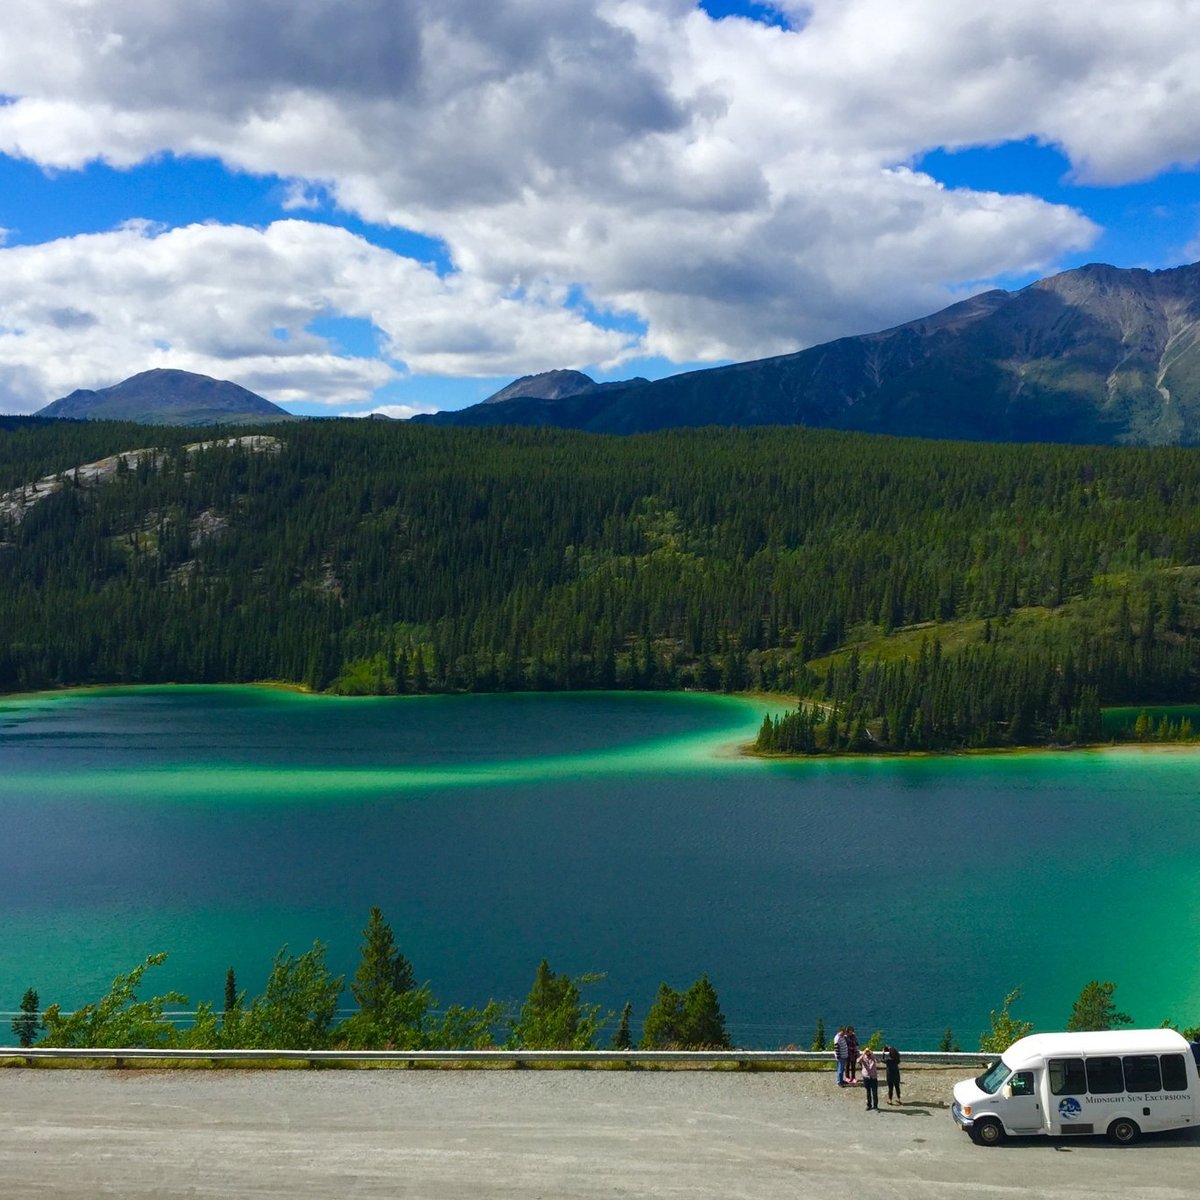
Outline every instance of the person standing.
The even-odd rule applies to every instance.
[[[859,1052],[857,1039],[853,1025],[847,1025],[845,1029],[846,1053],[846,1065],[845,1082],[850,1085],[855,1084]]]
[[[887,1103],[901,1104],[900,1052],[895,1046],[888,1044],[884,1050],[884,1056],[887,1090]]]
[[[847,1047],[846,1030],[844,1026],[840,1026],[834,1038],[834,1051],[837,1068],[837,1086],[842,1087],[845,1083],[847,1060]]]
[[[878,1110],[878,1064],[873,1052],[868,1045],[858,1058],[858,1065],[861,1069],[862,1081],[866,1096],[866,1111]]]

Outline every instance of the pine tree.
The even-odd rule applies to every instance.
[[[814,1051],[824,1051],[829,1048],[827,1040],[823,1017],[818,1015],[813,1039],[810,1048]]]
[[[612,1048],[622,1050],[632,1049],[631,1023],[632,1013],[632,1002],[627,1002],[622,1011],[618,1028],[613,1039]]]
[[[1117,1025],[1128,1025],[1133,1023],[1130,1016],[1117,1010],[1114,999],[1115,983],[1092,980],[1086,984],[1073,1005],[1066,1029],[1073,1032],[1110,1030]]]
[[[36,1038],[41,1023],[39,1016],[39,997],[37,991],[29,987],[23,996],[20,1006],[20,1015],[12,1020],[11,1027],[20,1047],[25,1048],[32,1046]]]
[[[660,986],[654,1002],[647,1014],[643,1027],[641,1047],[648,1049],[660,1049],[683,1046],[685,1039],[684,996],[664,982]]]
[[[550,969],[547,960],[541,961],[529,994],[513,1027],[511,1041],[515,1046],[531,1049],[590,1049],[600,1027],[599,1006],[583,1006],[578,982],[565,975],[557,974]]]
[[[227,971],[224,995],[224,1011],[227,1015],[238,1007],[236,980],[234,968],[230,966]]]
[[[684,1020],[684,1044],[694,1048],[717,1049],[729,1048],[730,1042],[725,1026],[725,1019],[720,1007],[717,995],[705,973],[685,993],[683,1002]]]
[[[360,963],[350,988],[361,1009],[368,1014],[380,1013],[391,998],[413,989],[415,978],[412,964],[396,947],[392,929],[377,906],[371,907],[367,926],[363,932]]]
[[[769,751],[777,748],[776,725],[769,713],[764,716],[755,744],[755,748],[761,751]]]

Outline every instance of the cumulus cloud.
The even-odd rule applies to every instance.
[[[416,230],[445,243],[456,270],[421,306],[402,306],[404,331],[383,304],[336,310],[370,315],[402,358],[430,372],[476,373],[616,359],[623,350],[609,330],[583,328],[568,303],[583,295],[597,310],[634,316],[647,331],[639,349],[680,361],[770,353],[912,317],[1003,274],[1042,270],[1094,240],[1098,230],[1077,211],[1028,196],[945,189],[911,166],[925,150],[1033,137],[1062,147],[1080,180],[1117,184],[1200,159],[1200,0],[1091,0],[1086,16],[1035,0],[777,0],[792,28],[710,18],[687,0],[445,0],[213,0],[200,6],[177,0],[9,0],[0,63],[0,151],[66,170],[99,158],[123,166],[162,152],[214,155],[236,168],[290,179],[286,202],[293,210],[320,206],[327,197],[370,221]],[[223,354],[218,322],[207,355]],[[547,352],[576,351],[549,365]]]
[[[345,412],[339,415],[350,417],[383,417],[399,420],[407,419],[416,415],[432,413],[437,410],[431,405],[386,404],[376,406],[366,412],[359,410]]]
[[[280,403],[305,401],[337,406],[361,405],[402,370],[452,374],[519,374],[531,360],[542,370],[566,361],[581,363],[620,357],[626,338],[595,327],[568,309],[457,277],[442,279],[430,268],[378,247],[337,226],[284,219],[262,230],[206,223],[168,230],[133,221],[115,231],[0,249],[0,395],[11,409],[28,412],[77,387],[98,388],[150,367],[176,367],[234,380]],[[384,357],[345,356],[312,326],[331,314],[367,320],[378,330]]]

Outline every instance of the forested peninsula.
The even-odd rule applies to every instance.
[[[796,696],[802,708],[763,727],[763,750],[903,750],[1084,743],[1099,740],[1101,706],[1191,702],[1200,673],[1200,451],[936,442],[794,428],[676,430],[622,438],[539,428],[454,429],[374,421],[312,421],[214,432],[127,424],[3,419],[0,441],[0,692],[99,684],[281,682],[342,694],[578,689],[762,690]]]

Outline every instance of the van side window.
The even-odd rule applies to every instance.
[[[1183,1054],[1167,1054],[1161,1056],[1162,1080],[1164,1089],[1170,1091],[1188,1091],[1188,1081],[1185,1061]]]
[[[1122,1058],[1126,1090],[1130,1092],[1154,1092],[1162,1090],[1162,1083],[1158,1057],[1154,1055],[1133,1055]]]
[[[1087,1091],[1093,1094],[1113,1094],[1122,1092],[1124,1088],[1121,1061],[1118,1056],[1103,1056],[1086,1059]]]
[[[1051,1059],[1048,1065],[1051,1094],[1059,1096],[1083,1094],[1087,1089],[1083,1058]]]
[[[1011,1092],[1012,1096],[1030,1096],[1034,1094],[1034,1082],[1033,1071],[1022,1071],[1014,1074],[1010,1081]]]

